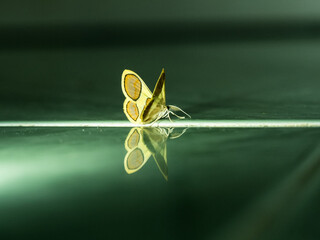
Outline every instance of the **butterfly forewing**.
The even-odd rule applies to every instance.
[[[158,80],[153,93],[151,99],[147,104],[143,110],[141,117],[142,122],[145,123],[149,123],[157,119],[158,119],[160,113],[162,113],[166,110],[165,89],[165,74],[164,69],[163,69]]]
[[[153,93],[152,98],[160,98],[163,103],[164,106],[166,104],[165,97],[165,73],[163,68],[162,71],[157,82]]]

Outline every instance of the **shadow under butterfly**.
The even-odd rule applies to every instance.
[[[144,166],[152,155],[161,173],[166,180],[168,180],[167,148],[166,143],[168,139],[173,139],[178,138],[184,134],[187,129],[184,129],[180,132],[176,131],[172,128],[151,128],[135,127],[130,130],[125,141],[125,146],[127,153],[124,159],[124,166],[125,170],[129,175],[138,171]]]

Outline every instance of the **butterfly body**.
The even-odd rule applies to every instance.
[[[179,108],[171,105],[167,106],[166,104],[165,91],[165,73],[163,68],[152,94],[149,89],[140,77],[139,75],[132,71],[125,69],[122,74],[121,84],[123,93],[126,98],[123,105],[123,109],[125,114],[130,122],[137,124],[146,124],[151,123],[157,121],[162,118],[170,118],[170,113],[171,113],[180,118],[185,118],[175,115],[171,110],[179,110],[183,112],[190,117],[189,115]]]

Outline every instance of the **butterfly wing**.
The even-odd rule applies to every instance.
[[[126,98],[123,105],[123,109],[129,121],[133,123],[139,124],[143,123],[141,116],[144,108],[148,104],[152,97],[152,93],[147,86],[140,77],[139,75],[132,71],[125,69],[122,74],[121,83],[122,91]]]
[[[139,128],[132,128],[128,134],[128,135],[125,142],[125,147],[127,151],[127,153],[124,159],[124,165],[125,171],[129,174],[136,172],[141,169],[151,156],[151,153],[144,143],[142,135],[143,135],[143,129]]]
[[[145,128],[144,130],[143,139],[149,151],[151,152],[154,159],[160,171],[166,180],[168,180],[168,175],[167,154],[167,150],[166,145],[167,139],[168,137],[156,128]]]
[[[158,119],[160,114],[167,110],[166,104],[165,93],[165,73],[163,68],[162,71],[156,84],[151,100],[147,103],[142,112],[141,117],[141,121],[144,123],[149,123],[154,121]]]

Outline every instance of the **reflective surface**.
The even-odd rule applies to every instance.
[[[135,130],[141,135],[154,137],[154,130],[143,129],[89,128],[83,129],[59,128],[26,129],[2,128],[0,143],[0,233],[8,239],[20,239],[27,236],[33,239],[55,239],[65,237],[76,239],[104,239],[108,238],[157,239],[301,239],[311,239],[319,237],[318,222],[319,210],[320,160],[319,129],[189,129],[179,138],[172,139],[156,134],[159,144],[144,143],[150,155],[150,159],[136,172],[128,174],[124,167],[127,151],[128,140]],[[160,156],[166,161],[168,181],[165,180],[164,168],[151,159],[159,153],[160,145],[166,146],[166,155],[160,151]]]

